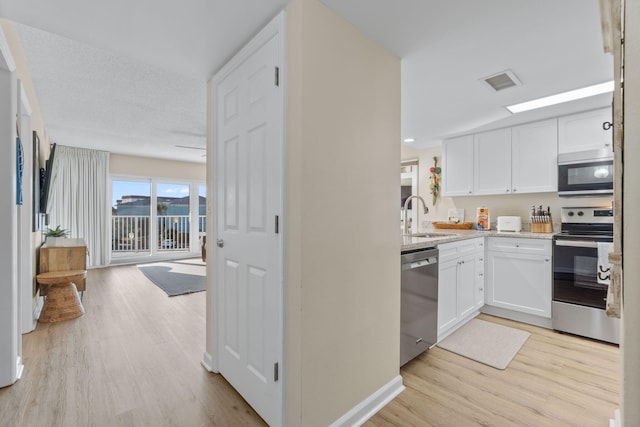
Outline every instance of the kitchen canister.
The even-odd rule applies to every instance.
[[[477,224],[477,229],[480,231],[486,230],[490,230],[490,218],[489,209],[483,206],[477,208],[477,218],[476,222]]]

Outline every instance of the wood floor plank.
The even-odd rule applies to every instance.
[[[396,425],[453,426],[568,426],[583,427],[607,425],[619,403],[619,348],[614,345],[564,334],[538,327],[482,314],[481,319],[525,330],[532,334],[506,370],[498,370],[436,347],[424,353],[401,369],[406,390],[364,425],[370,427]]]
[[[39,324],[35,331],[23,337],[24,376],[15,385],[0,389],[0,426],[22,427],[41,426],[265,426],[264,422],[221,376],[206,372],[200,364],[205,342],[205,292],[169,298],[133,266],[119,266],[88,271],[88,286],[83,298],[86,314],[80,318],[55,324]],[[413,426],[546,426],[605,426],[619,404],[619,350],[616,346],[481,314],[481,319],[526,330],[532,334],[506,370],[501,371],[435,347],[400,369],[406,389],[364,425],[370,427]]]
[[[34,332],[23,336],[23,353],[25,370],[22,378],[12,386],[0,389],[0,426],[98,426],[265,426],[264,422],[223,377],[207,372],[200,364],[205,344],[205,292],[169,298],[132,265],[89,270],[83,301],[86,311],[85,315],[77,319],[53,324],[39,324]]]

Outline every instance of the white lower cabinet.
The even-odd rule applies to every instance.
[[[547,318],[551,318],[552,266],[551,258],[552,254],[551,241],[542,239],[529,239],[488,237],[486,295],[485,303],[488,305]]]
[[[438,310],[438,342],[451,333],[474,315],[483,304],[484,300],[484,238],[479,238],[448,243],[439,245]]]

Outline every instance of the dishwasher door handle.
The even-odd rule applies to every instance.
[[[431,258],[423,260],[413,262],[405,264],[402,265],[402,270],[405,270],[418,268],[426,266],[431,265],[437,264],[437,258],[433,257],[435,258]]]

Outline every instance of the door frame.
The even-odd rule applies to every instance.
[[[0,218],[5,226],[0,232],[0,270],[2,274],[0,286],[0,388],[14,383],[20,378],[23,368],[21,357],[20,313],[19,298],[17,261],[17,211],[15,203],[16,191],[16,168],[15,164],[16,148],[17,89],[16,68],[6,37],[0,27],[0,101],[0,130],[2,134],[0,138],[8,140],[9,148],[1,161],[4,180],[0,180],[0,194],[7,203],[0,207]]]
[[[285,155],[286,151],[285,120],[286,105],[285,104],[286,82],[285,60],[286,34],[285,30],[286,12],[282,10],[228,62],[209,80],[208,87],[207,186],[207,230],[211,230],[207,245],[208,259],[206,268],[207,286],[207,299],[206,308],[207,336],[206,349],[201,364],[210,372],[219,373],[219,353],[222,348],[219,330],[221,313],[216,310],[216,305],[220,295],[220,288],[217,278],[217,274],[214,269],[221,254],[215,242],[219,232],[216,217],[216,208],[219,202],[218,195],[215,189],[218,183],[215,172],[217,140],[217,116],[216,101],[218,94],[216,86],[267,42],[274,37],[279,37],[277,63],[279,63],[279,80],[281,103],[281,139],[280,144],[282,165],[280,178],[281,182],[280,213],[281,211],[278,255],[280,260],[278,281],[280,306],[279,325],[281,341],[277,358],[280,362],[278,388],[281,414],[280,418],[284,426],[284,386],[286,382],[285,373],[285,356],[284,309],[285,295],[284,272],[286,224],[285,212],[286,200],[286,170]]]
[[[23,83],[18,79],[17,88],[19,125],[23,147],[23,157],[24,161],[23,172],[23,204],[19,209],[18,215],[19,219],[18,240],[19,251],[18,256],[18,282],[20,303],[21,333],[25,334],[34,330],[37,325],[37,319],[35,315],[38,306],[42,304],[41,298],[36,299],[33,293],[34,285],[32,240],[33,240],[33,202],[32,198],[33,174],[33,131],[32,110]]]

